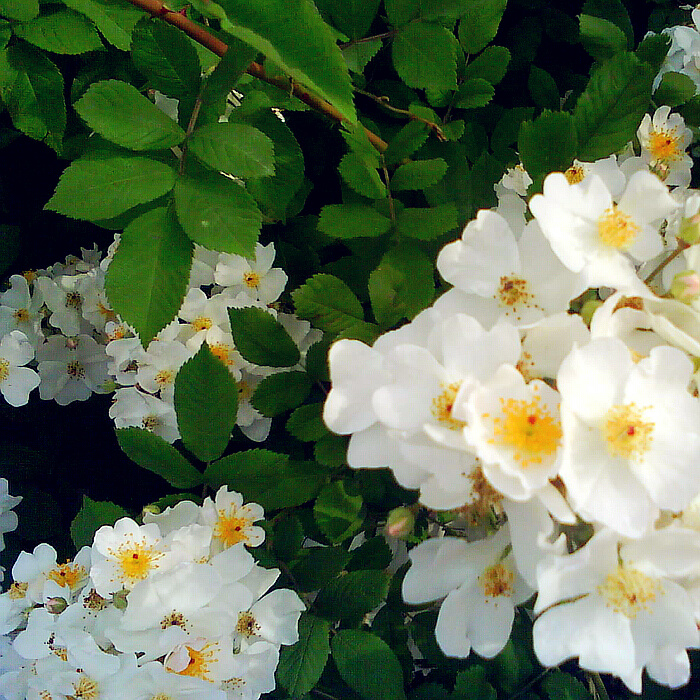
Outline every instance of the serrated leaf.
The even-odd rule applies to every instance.
[[[304,591],[312,591],[318,589],[337,576],[343,569],[351,557],[351,553],[341,547],[312,547],[303,551],[304,557],[292,567],[292,572],[299,590]]]
[[[553,669],[545,677],[542,682],[542,687],[546,695],[549,700],[591,700],[591,695],[582,683],[570,674],[561,671],[557,669]]]
[[[307,397],[313,385],[311,380],[305,372],[296,371],[292,372],[282,372],[273,374],[263,379],[256,389],[251,399],[252,406],[263,415],[269,417],[274,417],[284,412],[298,407]]]
[[[288,456],[261,449],[255,449],[229,455],[209,465],[204,474],[205,481],[214,488],[226,484],[231,488],[244,494],[247,501],[253,501],[261,505],[267,510],[298,506],[315,497],[326,477],[325,470],[312,462],[290,462]]]
[[[39,14],[39,5],[38,0],[2,0],[0,7],[0,14],[12,20],[25,21],[31,20]]]
[[[458,214],[457,207],[451,203],[447,203],[431,208],[406,208],[397,215],[396,225],[398,232],[403,235],[422,240],[433,240],[453,229],[458,228]]]
[[[124,0],[63,0],[65,5],[83,14],[93,21],[99,30],[108,41],[122,51],[129,51],[132,32],[138,21],[145,16],[144,12]]]
[[[429,127],[423,122],[416,120],[412,120],[400,130],[396,136],[390,141],[388,147],[383,155],[387,165],[393,165],[398,163],[410,156],[423,145],[428,138],[429,134]]]
[[[637,48],[635,53],[639,59],[650,64],[656,76],[660,69],[671,45],[671,40],[670,36],[661,34],[649,35],[642,40]]]
[[[381,327],[388,328],[394,325],[403,318],[410,319],[432,303],[435,295],[435,289],[433,277],[433,263],[430,258],[412,243],[406,242],[392,248],[384,255],[380,264],[371,274],[368,287],[374,315]]]
[[[406,24],[417,15],[421,7],[421,0],[385,0],[384,4],[390,24],[396,27]]]
[[[79,100],[74,104],[74,108],[90,127],[104,138],[120,146],[134,150],[158,150],[172,147],[182,142],[186,133],[171,119],[145,97],[133,86],[119,80],[107,80],[93,84]]]
[[[360,204],[325,205],[321,210],[318,222],[318,230],[331,237],[343,239],[361,237],[375,237],[388,232],[392,225],[391,219],[384,216],[371,206]]]
[[[346,463],[346,457],[349,437],[345,436],[328,433],[317,441],[314,447],[314,457],[316,461],[331,469],[339,468]]]
[[[73,162],[62,174],[54,194],[44,208],[75,218],[96,221],[116,217],[137,205],[152,201],[170,191],[175,184],[176,172],[169,166],[159,161],[144,157],[125,153],[121,155],[99,154],[88,155]]]
[[[660,84],[654,93],[654,101],[660,105],[667,105],[673,108],[685,103],[695,95],[696,87],[692,79],[686,75],[681,73],[671,71],[663,74]]]
[[[454,106],[459,108],[466,109],[476,108],[484,106],[490,102],[495,93],[493,86],[490,82],[482,78],[472,78],[460,85],[455,96]]]
[[[156,18],[147,18],[140,22],[133,31],[131,46],[131,56],[135,66],[146,77],[153,88],[170,97],[181,99],[198,93],[201,81],[201,69],[196,50],[184,32]]]
[[[445,160],[440,158],[412,161],[398,167],[391,178],[391,190],[422,189],[431,186],[440,181],[447,171],[447,164]]]
[[[385,600],[388,591],[389,577],[383,570],[357,570],[332,580],[319,591],[314,603],[315,609],[319,615],[331,620],[355,619],[376,608]]]
[[[210,105],[217,117],[224,112],[226,98],[257,54],[253,48],[235,38],[231,37],[228,41],[228,46],[227,50],[205,82],[202,93],[202,103],[205,109]]]
[[[346,492],[342,481],[336,481],[326,486],[318,496],[314,505],[314,517],[319,527],[332,543],[336,544],[345,540],[356,533],[361,526],[364,518],[363,513],[363,500],[361,495],[351,496]]]
[[[351,72],[358,73],[362,73],[369,62],[379,51],[382,47],[382,42],[380,38],[375,40],[359,42],[341,47],[342,54],[348,68]]]
[[[64,84],[62,75],[54,63],[38,50],[26,44],[15,44],[0,53],[0,94],[16,128],[31,138],[44,141],[57,152],[61,150],[63,134],[66,127],[66,110],[63,92]]]
[[[332,655],[341,677],[353,690],[367,700],[406,700],[403,688],[403,675],[400,663],[391,648],[380,638],[368,632],[360,630],[345,629],[338,632],[331,640]]]
[[[351,152],[346,154],[342,158],[338,168],[340,174],[344,181],[355,191],[365,197],[372,199],[377,199],[386,197],[386,188],[380,177],[373,163],[368,162],[357,153]]]
[[[627,9],[621,0],[586,0],[581,11],[584,14],[590,15],[607,20],[612,23],[623,32],[627,42],[625,48],[631,48],[634,43],[634,30]]]
[[[161,207],[147,212],[136,219],[123,231],[119,245],[107,272],[105,286],[108,299],[113,309],[139,333],[142,345],[145,349],[154,336],[177,315],[187,290],[193,252],[193,247],[168,208]]]
[[[579,18],[581,43],[587,52],[596,60],[605,61],[627,48],[627,39],[623,31],[612,22],[599,17],[582,14]]]
[[[256,0],[255,4],[247,0],[219,0],[230,22],[224,22],[222,28],[262,53],[296,81],[305,85],[332,104],[350,121],[357,121],[353,103],[351,81],[344,61],[330,29],[322,20],[316,8],[310,0]],[[299,32],[302,27],[304,40],[299,42]]]
[[[560,97],[556,82],[548,72],[534,65],[531,68],[528,80],[528,89],[535,104],[539,107],[552,110],[558,110],[560,106]]]
[[[654,75],[650,66],[640,60],[632,53],[624,52],[617,55],[597,69],[577,102],[574,112],[574,119],[579,142],[578,159],[590,162],[606,157],[624,147],[634,136],[637,128],[649,104]]]
[[[293,698],[301,697],[310,691],[319,680],[327,661],[330,651],[329,639],[330,623],[318,617],[303,612],[298,623],[299,639],[294,645],[281,647],[279,663],[276,672],[276,676],[279,683]]]
[[[352,39],[363,38],[370,28],[379,8],[380,0],[331,0],[324,5],[330,12],[335,27]]]
[[[160,476],[175,488],[189,488],[202,484],[203,476],[177,449],[161,438],[147,430],[134,427],[116,429],[117,440],[120,447],[131,460],[140,466]]]
[[[479,78],[487,80],[492,85],[496,85],[502,80],[507,71],[511,56],[510,52],[507,48],[499,46],[488,46],[468,64],[465,70],[465,80],[469,80]]]
[[[248,361],[261,366],[278,367],[290,367],[298,363],[300,358],[299,349],[284,327],[270,314],[266,310],[255,307],[229,308],[229,315],[234,342],[239,353]]]
[[[262,226],[262,215],[253,199],[241,185],[217,173],[205,173],[197,176],[181,175],[175,184],[174,197],[176,214],[184,231],[191,240],[209,249],[249,257],[254,255],[255,246]]]
[[[185,447],[203,462],[210,462],[221,456],[228,444],[236,420],[238,405],[238,387],[229,370],[210,350],[208,344],[204,342],[199,351],[180,368],[175,381],[174,394],[174,403],[179,428]]]
[[[62,54],[78,54],[104,48],[100,38],[92,23],[84,15],[69,9],[59,9],[14,27],[14,33],[21,38],[42,49],[50,52]]]
[[[452,35],[447,29],[439,25],[421,22],[407,25],[395,36],[392,45],[392,57],[394,68],[405,83],[411,87],[444,90],[457,89],[456,62],[451,45]]]
[[[496,35],[504,11],[508,0],[471,0],[465,13],[461,18],[458,29],[458,38],[466,53],[471,54],[479,53],[491,42]]]
[[[328,432],[321,417],[323,408],[323,403],[314,403],[298,407],[287,420],[286,429],[292,436],[301,441],[308,442],[317,440],[325,436]]]
[[[273,175],[275,171],[274,162],[274,149],[272,141],[261,131],[247,124],[231,122],[225,123],[216,122],[196,129],[189,141],[190,151],[211,168],[228,173],[240,178],[254,178]]]
[[[496,690],[487,682],[485,670],[483,666],[474,666],[474,667],[458,673],[456,679],[455,688],[451,698],[455,700],[496,700],[497,696]]]
[[[130,515],[122,507],[110,502],[94,501],[83,495],[82,507],[73,520],[70,526],[71,538],[77,550],[84,546],[92,546],[94,534],[102,525],[113,525],[118,519]]]
[[[390,564],[393,557],[391,550],[385,538],[381,535],[377,535],[365,541],[358,547],[352,550],[352,558],[346,567],[348,571],[375,569],[382,570],[386,569]]]

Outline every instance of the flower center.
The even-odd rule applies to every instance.
[[[67,308],[71,308],[76,310],[80,309],[82,302],[81,295],[77,292],[67,292],[66,297],[65,304]]]
[[[676,128],[669,131],[651,131],[649,138],[649,151],[655,160],[665,162],[678,160],[683,155],[679,145],[680,139],[676,134]]]
[[[572,185],[580,183],[584,178],[586,173],[584,169],[581,165],[573,165],[567,169],[564,174],[568,183]]]
[[[606,210],[598,221],[598,234],[602,244],[618,249],[626,247],[631,243],[639,232],[640,228],[633,221],[630,216],[619,210],[616,205],[614,205]]]
[[[95,589],[91,589],[88,595],[83,599],[83,606],[87,609],[97,611],[105,609],[108,605],[108,601],[97,593]]]
[[[26,594],[28,587],[28,582],[14,582],[10,587],[8,591],[8,597],[15,600],[22,599],[26,596]]]
[[[608,449],[611,455],[628,459],[634,459],[639,460],[649,448],[653,437],[654,422],[646,422],[642,420],[644,409],[640,409],[632,403],[612,406],[608,411],[602,429],[603,435],[607,443]]]
[[[259,274],[252,271],[243,274],[243,280],[245,284],[248,288],[257,288],[260,283],[260,278]]]
[[[24,308],[18,309],[13,313],[14,320],[18,323],[25,323],[29,321],[29,311]]]
[[[159,371],[155,376],[155,381],[161,388],[172,383],[174,379],[174,372],[169,369],[165,369]]]
[[[161,422],[157,416],[151,415],[147,415],[142,418],[142,424],[143,428],[152,432],[153,431],[160,426]]]
[[[173,626],[177,626],[185,629],[187,625],[186,620],[182,613],[174,611],[173,612],[164,617],[160,624],[161,629],[165,630],[169,627]]]
[[[194,320],[191,324],[195,331],[199,332],[201,331],[210,329],[212,326],[212,320],[207,317],[199,317]]]
[[[442,384],[443,392],[437,397],[433,399],[432,406],[432,413],[438,421],[444,425],[448,429],[457,431],[466,426],[466,422],[452,418],[452,411],[455,399],[461,384],[459,381],[448,385]]]
[[[251,524],[249,520],[243,517],[227,516],[225,511],[218,511],[219,519],[214,528],[214,534],[217,538],[221,539],[227,548],[242,541],[248,541],[248,537],[245,533],[245,529]]]
[[[249,612],[243,612],[239,614],[236,631],[244,637],[249,637],[255,635],[260,630],[260,626],[253,615]]]
[[[150,545],[146,545],[144,541],[138,542],[132,542],[123,543],[116,551],[111,549],[108,550],[109,554],[114,557],[119,568],[119,576],[122,581],[130,582],[135,582],[145,579],[152,570],[158,567],[157,561],[164,555]]]
[[[543,458],[555,454],[562,435],[560,421],[552,416],[547,408],[541,405],[541,398],[536,395],[532,401],[500,398],[502,417],[494,417],[494,438],[488,441],[493,444],[497,441],[501,444],[514,449],[513,459],[525,468],[534,464],[541,464]],[[483,418],[488,418],[490,414],[484,414]]]
[[[94,680],[82,674],[77,683],[72,684],[75,690],[74,698],[84,700],[91,700],[99,696],[99,690],[98,685]]]
[[[84,567],[67,562],[59,565],[48,573],[47,577],[62,586],[68,586],[71,590],[77,587],[87,578],[87,572]]]
[[[217,343],[209,346],[210,350],[214,356],[218,358],[224,365],[229,366],[233,364],[233,361],[230,354],[233,352],[233,348],[225,343]]]
[[[185,647],[189,655],[189,661],[187,667],[178,673],[184,675],[192,677],[197,677],[205,680],[209,680],[209,666],[214,661],[215,651],[212,647],[216,644],[205,644],[200,651],[186,645]]]
[[[500,306],[510,308],[516,308],[522,305],[528,305],[534,297],[532,293],[528,291],[528,285],[527,281],[514,275],[501,277],[499,283],[499,288],[497,293],[497,297]]]
[[[635,569],[627,569],[622,566],[618,566],[617,570],[607,576],[603,584],[597,586],[597,591],[606,601],[607,606],[612,608],[615,612],[624,614],[627,618],[634,618],[642,610],[651,611],[647,603],[656,599],[656,594],[664,593],[658,581]]]
[[[9,361],[3,358],[0,358],[0,383],[4,381],[8,378],[9,374],[9,368],[10,364]]]
[[[502,561],[485,570],[479,580],[486,595],[494,598],[502,596],[511,596],[513,593],[513,588],[514,574]]]
[[[80,380],[85,378],[85,370],[81,363],[76,360],[69,362],[66,368],[66,371],[69,377]]]

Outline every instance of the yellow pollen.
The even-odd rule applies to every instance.
[[[222,343],[218,343],[210,345],[210,350],[214,356],[218,358],[224,365],[229,366],[233,364],[233,361],[230,356],[233,349],[229,345]]]
[[[23,308],[22,309],[18,309],[13,313],[13,317],[17,323],[25,323],[29,321],[29,313],[27,309]]]
[[[43,690],[39,692],[39,697],[43,700],[52,700],[52,696],[50,692],[47,690]]]
[[[160,419],[157,416],[150,415],[142,417],[142,425],[144,429],[151,431],[155,430],[161,423]]]
[[[448,429],[457,431],[466,426],[466,422],[453,418],[452,413],[453,405],[461,384],[459,381],[448,385],[442,384],[443,392],[437,397],[433,399],[432,406],[432,413],[439,422],[445,425]]]
[[[245,285],[250,288],[257,288],[260,283],[260,276],[256,273],[252,271],[243,274],[243,280]]]
[[[602,428],[603,436],[606,440],[608,449],[611,455],[628,459],[640,460],[649,448],[653,437],[654,423],[642,421],[644,409],[640,409],[634,404],[613,405],[608,411]]]
[[[84,700],[91,700],[99,696],[99,690],[98,685],[95,681],[88,677],[83,675],[80,678],[77,684],[73,684],[75,691],[74,698]]]
[[[28,270],[22,273],[23,278],[24,277],[28,284],[30,284],[37,279],[38,276],[36,272],[32,270]]]
[[[199,332],[200,331],[207,330],[211,328],[213,324],[211,319],[207,317],[199,317],[192,321],[191,324],[195,331]]]
[[[597,586],[597,591],[606,601],[607,607],[612,608],[617,613],[621,613],[629,618],[634,618],[642,609],[650,613],[650,609],[647,603],[655,601],[657,593],[662,594],[663,590],[659,582],[635,569],[627,569],[622,566],[618,566],[617,570],[607,576],[603,584]]]
[[[157,693],[156,695],[150,696],[152,697],[147,700],[173,700],[171,696],[164,693]]]
[[[161,628],[165,630],[169,627],[173,626],[177,626],[182,628],[186,628],[187,622],[183,614],[175,611],[164,617],[160,624]]]
[[[4,381],[8,378],[9,374],[9,368],[10,364],[9,361],[3,358],[0,358],[0,382]]]
[[[174,380],[175,374],[172,370],[166,369],[164,370],[160,370],[155,376],[155,381],[161,388],[172,383]]]
[[[669,131],[651,131],[649,138],[649,151],[655,160],[664,162],[673,161],[680,159],[683,153],[679,145],[680,137],[676,135],[676,128]]]
[[[68,586],[71,590],[77,587],[87,578],[87,572],[83,566],[75,565],[70,562],[64,564],[59,565],[48,573],[47,577],[52,580],[63,586]]]
[[[69,308],[78,309],[80,308],[82,303],[82,299],[79,293],[75,292],[68,292],[66,295],[65,305]]]
[[[514,574],[503,562],[499,562],[485,570],[485,571],[479,579],[486,595],[490,597],[509,596],[513,595],[513,588]]]
[[[111,332],[106,335],[110,341],[114,340],[123,339],[126,334],[126,329],[122,326],[118,324]]]
[[[207,644],[200,650],[194,649],[190,646],[186,646],[190,659],[186,668],[178,673],[181,675],[200,678],[204,680],[209,680],[208,676],[209,672],[209,666],[214,659],[214,649],[210,647],[216,646],[216,644]]]
[[[14,582],[10,587],[8,591],[8,595],[10,599],[18,600],[24,598],[26,594],[28,587],[28,582]]]
[[[120,570],[118,575],[121,581],[132,583],[145,579],[151,571],[159,566],[157,562],[163,555],[152,546],[146,545],[145,541],[137,542],[133,541],[122,544],[116,551],[109,549],[109,554],[115,558]]]
[[[228,516],[225,511],[218,511],[219,519],[214,528],[214,535],[223,541],[227,548],[239,542],[247,542],[248,538],[244,530],[251,525],[251,520],[233,515]]]
[[[497,443],[515,449],[514,459],[523,468],[542,463],[543,457],[554,455],[559,444],[562,434],[560,421],[551,416],[547,408],[541,405],[541,398],[537,394],[531,402],[521,400],[500,398],[502,417],[494,417],[494,437],[488,441],[493,444]],[[486,419],[488,414],[483,414]]]
[[[94,587],[83,600],[83,606],[87,609],[98,611],[105,609],[108,605],[108,601],[97,593]]]
[[[528,291],[528,284],[526,280],[513,276],[504,276],[500,278],[497,296],[500,306],[505,307],[516,308],[522,305],[528,305],[535,296]]]
[[[233,691],[237,690],[241,688],[245,685],[245,680],[241,677],[233,677],[226,680],[221,683],[221,689],[226,691],[227,690]]]
[[[52,653],[66,663],[68,659],[67,652],[67,648],[63,647],[55,647],[50,644],[50,648]]]
[[[81,363],[75,360],[66,365],[66,371],[69,376],[78,379],[85,379],[85,370]]]
[[[249,637],[254,635],[261,629],[255,618],[250,612],[243,612],[239,614],[236,631],[244,637]]]
[[[577,184],[583,180],[586,174],[584,168],[580,165],[573,165],[566,170],[564,174],[568,183],[571,185]]]
[[[628,215],[618,209],[616,205],[614,205],[605,211],[598,221],[598,234],[600,239],[603,244],[617,249],[621,249],[626,247],[633,242],[640,229]]]

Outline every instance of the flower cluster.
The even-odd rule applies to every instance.
[[[696,87],[700,87],[700,9],[694,7],[691,14],[694,27],[682,25],[667,28],[661,33],[671,38],[671,45],[654,83],[654,90],[659,86],[664,74],[672,71],[686,75],[695,83]],[[692,5],[686,8],[691,9]]]
[[[553,666],[575,656],[583,668],[618,675],[635,693],[641,690],[643,670],[660,683],[675,687],[687,682],[690,672],[687,648],[700,646],[700,470],[700,405],[696,359],[700,354],[700,248],[697,223],[700,196],[687,190],[691,169],[684,151],[691,139],[682,119],[663,106],[639,125],[640,153],[574,165],[565,173],[551,173],[528,205],[534,218],[526,223],[524,201],[529,179],[521,167],[510,172],[498,186],[499,207],[478,212],[458,240],[444,247],[436,260],[439,273],[453,287],[408,324],[383,335],[370,347],[356,340],[338,340],[329,351],[332,387],[324,406],[324,420],[331,431],[351,435],[346,460],[354,468],[390,467],[401,486],[419,490],[420,503],[432,511],[440,532],[410,550],[411,566],[403,582],[403,599],[412,604],[441,601],[435,634],[446,655],[465,658],[472,648],[486,658],[498,654],[508,640],[517,607],[535,596],[534,646],[541,663]],[[676,278],[657,274],[673,257]],[[662,277],[652,292],[648,277]]]
[[[214,500],[207,498],[201,507],[185,500],[159,514],[145,513],[143,526],[126,517],[96,531],[92,547],[83,547],[72,562],[58,564],[56,552],[49,544],[39,544],[32,553],[22,552],[12,568],[13,584],[0,598],[0,644],[3,668],[0,677],[0,694],[9,699],[73,697],[128,700],[159,698],[210,700],[255,699],[274,688],[280,646],[292,644],[298,639],[297,623],[304,604],[291,589],[273,588],[280,571],[259,567],[245,546],[258,546],[264,539],[264,529],[254,524],[264,516],[258,504],[243,504],[241,495],[221,487]]]
[[[71,257],[47,270],[11,276],[9,289],[0,295],[0,392],[13,407],[27,404],[30,392],[38,386],[41,399],[53,399],[61,405],[88,399],[92,393],[108,393],[116,389],[110,414],[118,428],[134,426],[145,428],[172,443],[179,437],[173,402],[175,378],[180,367],[198,351],[204,341],[238,381],[240,397],[237,421],[242,431],[252,440],[264,441],[272,423],[251,405],[250,398],[261,379],[277,369],[247,363],[235,349],[227,309],[258,305],[274,315],[304,351],[321,337],[320,331],[312,331],[309,323],[289,314],[279,312],[272,306],[284,289],[288,278],[282,269],[272,267],[275,255],[274,245],[257,245],[254,259],[214,252],[196,245],[188,290],[177,318],[157,335],[145,351],[135,333],[111,310],[105,292],[105,274],[119,241],[118,237],[103,260],[97,250],[84,250],[82,259]]]
[[[10,495],[8,481],[4,478],[0,478],[0,551],[5,550],[4,533],[11,532],[17,528],[18,520],[16,513],[12,510],[22,499],[22,497]],[[0,582],[4,577],[4,568],[0,567]]]

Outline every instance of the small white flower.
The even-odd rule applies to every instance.
[[[22,275],[14,275],[10,277],[11,288],[0,295],[0,338],[13,330],[20,330],[25,334],[32,345],[36,348],[43,338],[43,334],[41,330],[41,321],[43,317],[40,311],[43,301],[38,290],[31,295],[27,279]]]
[[[223,486],[218,489],[214,502],[210,498],[206,498],[201,509],[201,521],[213,528],[214,541],[220,545],[219,550],[230,547],[241,542],[253,547],[259,546],[264,540],[265,531],[254,523],[264,518],[264,509],[256,503],[248,503],[244,505],[242,494],[235,492],[229,492],[227,486]]]
[[[135,387],[125,387],[116,391],[114,395],[114,401],[109,410],[109,416],[114,419],[117,428],[136,427],[148,430],[171,444],[181,436],[177,426],[177,418],[173,405],[154,396],[140,391]]]
[[[39,375],[32,369],[23,366],[34,358],[34,348],[22,331],[15,330],[2,337],[0,341],[0,391],[5,399],[11,406],[16,407],[27,404],[32,390],[39,386],[41,381]]]

